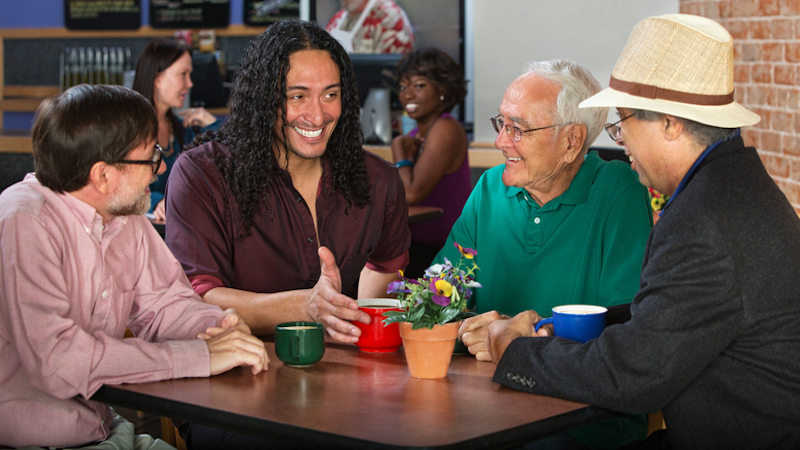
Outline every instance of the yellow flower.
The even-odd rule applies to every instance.
[[[454,242],[454,246],[458,249],[462,256],[467,259],[473,259],[477,252],[476,250],[469,248],[465,248],[456,242]]]
[[[453,286],[449,282],[443,279],[440,279],[435,282],[435,287],[438,295],[448,297],[452,296]]]

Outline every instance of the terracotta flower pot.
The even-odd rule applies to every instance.
[[[412,377],[426,379],[433,379],[446,377],[450,362],[452,356],[460,322],[455,322],[442,325],[435,325],[433,329],[422,328],[413,330],[410,322],[400,322],[399,327],[409,371]]]

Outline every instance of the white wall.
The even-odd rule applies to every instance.
[[[536,60],[571,59],[587,67],[594,75],[603,87],[607,87],[610,75],[634,25],[640,20],[649,16],[679,12],[679,0],[607,0],[603,1],[585,0],[466,0],[467,7],[472,6],[471,14],[467,13],[467,19],[472,18],[473,23],[466,26],[473,30],[472,51],[467,47],[467,71],[472,66],[474,73],[467,73],[474,102],[474,142],[493,142],[496,136],[488,119],[496,114],[506,88],[523,70],[527,62]],[[604,133],[595,144],[602,146],[616,146]]]

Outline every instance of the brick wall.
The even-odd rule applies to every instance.
[[[756,126],[745,128],[743,134],[746,144],[756,146],[767,170],[795,208],[800,214],[800,89],[797,84],[800,77],[800,0],[680,0],[680,12],[704,16],[716,20],[730,32],[734,39],[736,101],[760,115],[762,120]]]

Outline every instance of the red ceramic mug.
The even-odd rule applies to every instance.
[[[365,312],[370,315],[371,320],[370,324],[366,324],[356,321],[352,322],[361,330],[361,336],[356,344],[364,352],[382,353],[395,352],[402,346],[402,340],[399,333],[399,328],[397,322],[385,327],[383,323],[384,318],[382,314],[388,311],[401,311],[399,300],[382,298],[375,298],[373,299],[361,299],[357,300],[360,310]]]

